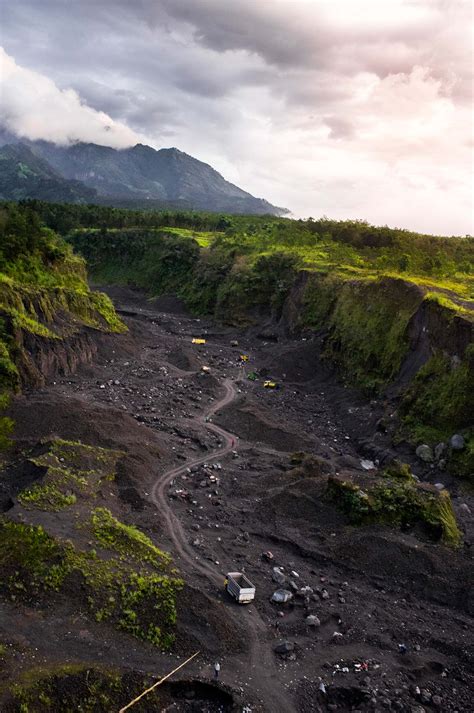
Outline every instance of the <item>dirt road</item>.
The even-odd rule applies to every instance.
[[[223,383],[225,393],[208,411],[196,419],[223,440],[223,446],[204,457],[189,460],[182,465],[164,472],[156,481],[151,492],[151,498],[164,518],[167,530],[179,557],[193,569],[209,579],[218,589],[223,587],[223,573],[217,568],[205,562],[196,555],[178,518],[171,509],[166,491],[171,481],[191,468],[220,459],[234,450],[237,442],[236,436],[207,420],[220,410],[232,403],[236,397],[236,388],[230,379],[225,379]],[[244,616],[241,608],[229,605],[227,611],[229,616],[244,621],[247,628],[250,644],[250,654],[247,669],[252,672],[252,676],[258,681],[259,691],[267,709],[273,713],[290,713],[296,710],[286,690],[281,683],[270,646],[267,628],[255,608],[251,606],[252,616]]]

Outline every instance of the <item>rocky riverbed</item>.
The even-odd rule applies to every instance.
[[[116,478],[98,493],[97,500],[129,523],[137,525],[173,557],[185,585],[178,604],[177,639],[172,653],[165,653],[92,619],[65,597],[52,607],[1,600],[0,640],[2,644],[3,681],[34,667],[50,668],[56,664],[112,665],[123,670],[161,675],[198,650],[200,654],[177,680],[210,679],[216,658],[221,662],[222,710],[277,711],[397,711],[469,711],[472,697],[472,559],[472,499],[438,468],[402,446],[396,452],[385,429],[379,428],[384,406],[340,385],[305,340],[275,341],[270,334],[242,333],[188,316],[175,299],[149,302],[136,293],[118,289],[111,293],[130,331],[124,335],[103,335],[97,341],[97,357],[70,377],[56,377],[43,388],[18,396],[10,410],[17,424],[15,449],[1,476],[0,500],[7,515],[24,484],[11,477],[24,453],[45,439],[60,438],[123,451]],[[375,475],[396,456],[409,463],[420,480],[449,487],[464,543],[456,552],[437,542],[422,527],[357,526],[324,494],[328,475],[346,473]],[[244,571],[257,588],[255,603],[239,608],[223,590],[225,573],[233,570]],[[176,694],[166,711],[214,711],[209,696],[200,701]],[[180,465],[186,466],[165,485],[166,510],[151,496],[158,480]],[[233,396],[224,408],[204,419],[222,397],[225,381],[232,383]],[[218,457],[226,439],[207,425],[217,424],[232,441],[228,454]],[[35,517],[45,527],[53,513]],[[273,380],[279,388],[263,388],[264,380]],[[204,345],[192,344],[194,336],[207,340]]]

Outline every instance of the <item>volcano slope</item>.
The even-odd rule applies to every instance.
[[[465,544],[456,550],[432,539],[440,534],[416,519],[400,528],[380,524],[355,525],[328,495],[327,480],[336,475],[355,478],[377,473],[377,463],[368,464],[371,448],[393,457],[376,426],[380,407],[337,384],[320,365],[308,380],[302,370],[307,342],[270,343],[188,316],[173,300],[148,302],[138,294],[116,289],[110,293],[129,329],[128,334],[97,336],[98,357],[71,376],[55,378],[39,390],[24,393],[13,402],[9,415],[16,421],[15,446],[2,472],[2,502],[6,517],[58,530],[58,536],[70,537],[70,526],[57,511],[21,508],[21,493],[45,472],[24,465],[26,451],[38,462],[37,449],[60,439],[116,453],[115,478],[103,481],[94,495],[94,506],[110,510],[120,521],[135,525],[171,556],[184,585],[177,595],[175,641],[168,651],[92,615],[76,592],[62,591],[31,601],[2,594],[0,633],[4,709],[11,711],[69,710],[64,701],[93,700],[88,710],[115,710],[143,687],[147,675],[162,675],[176,667],[176,661],[200,650],[200,655],[176,677],[176,684],[136,710],[210,711],[217,710],[286,711],[469,711],[472,692],[472,600],[469,596],[472,574],[470,496],[453,490],[453,503]],[[225,572],[243,570],[256,586],[255,604],[240,608],[223,591]],[[283,389],[263,389],[263,377],[253,383],[245,377],[250,369],[271,377],[285,363]],[[269,601],[276,589],[287,589],[293,596],[285,605]],[[221,682],[210,682],[214,660],[222,662]],[[102,693],[113,671],[115,692]],[[249,354],[249,368],[240,365],[240,353]],[[192,345],[192,337],[205,337],[206,345]]]

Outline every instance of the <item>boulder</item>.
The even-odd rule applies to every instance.
[[[293,598],[293,593],[288,590],[282,589],[278,589],[272,594],[271,601],[278,603],[285,603],[289,601]]]
[[[283,573],[278,567],[274,567],[272,571],[272,578],[274,582],[281,586],[285,584],[286,580],[286,576]]]
[[[451,437],[450,441],[450,445],[453,450],[463,450],[465,447],[465,440],[463,436],[459,434],[455,434]]]
[[[445,442],[440,442],[435,446],[434,453],[435,458],[437,461],[440,460],[444,453],[447,447]]]
[[[319,618],[315,615],[311,614],[306,617],[306,622],[308,626],[317,627],[321,626],[321,622]]]
[[[294,651],[295,645],[292,643],[288,641],[282,641],[284,642],[279,642],[274,648],[275,653],[282,655],[288,654]]]
[[[420,694],[420,698],[422,703],[425,704],[429,704],[432,698],[432,696],[431,692],[427,689],[421,689]]]
[[[429,463],[433,462],[434,458],[433,450],[430,446],[426,444],[422,444],[416,448],[416,454],[419,458],[425,462]]]

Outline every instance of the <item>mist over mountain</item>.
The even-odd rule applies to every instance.
[[[60,146],[44,141],[11,143],[9,135],[4,133],[0,138],[9,142],[0,149],[2,176],[0,180],[0,194],[3,199],[38,198],[53,201],[80,202],[97,200],[102,203],[118,201],[139,202],[150,201],[193,209],[238,213],[283,215],[288,213],[287,209],[274,206],[264,199],[257,198],[226,180],[212,167],[175,148],[157,150],[142,144],[120,150],[92,143],[78,143],[68,146]]]

